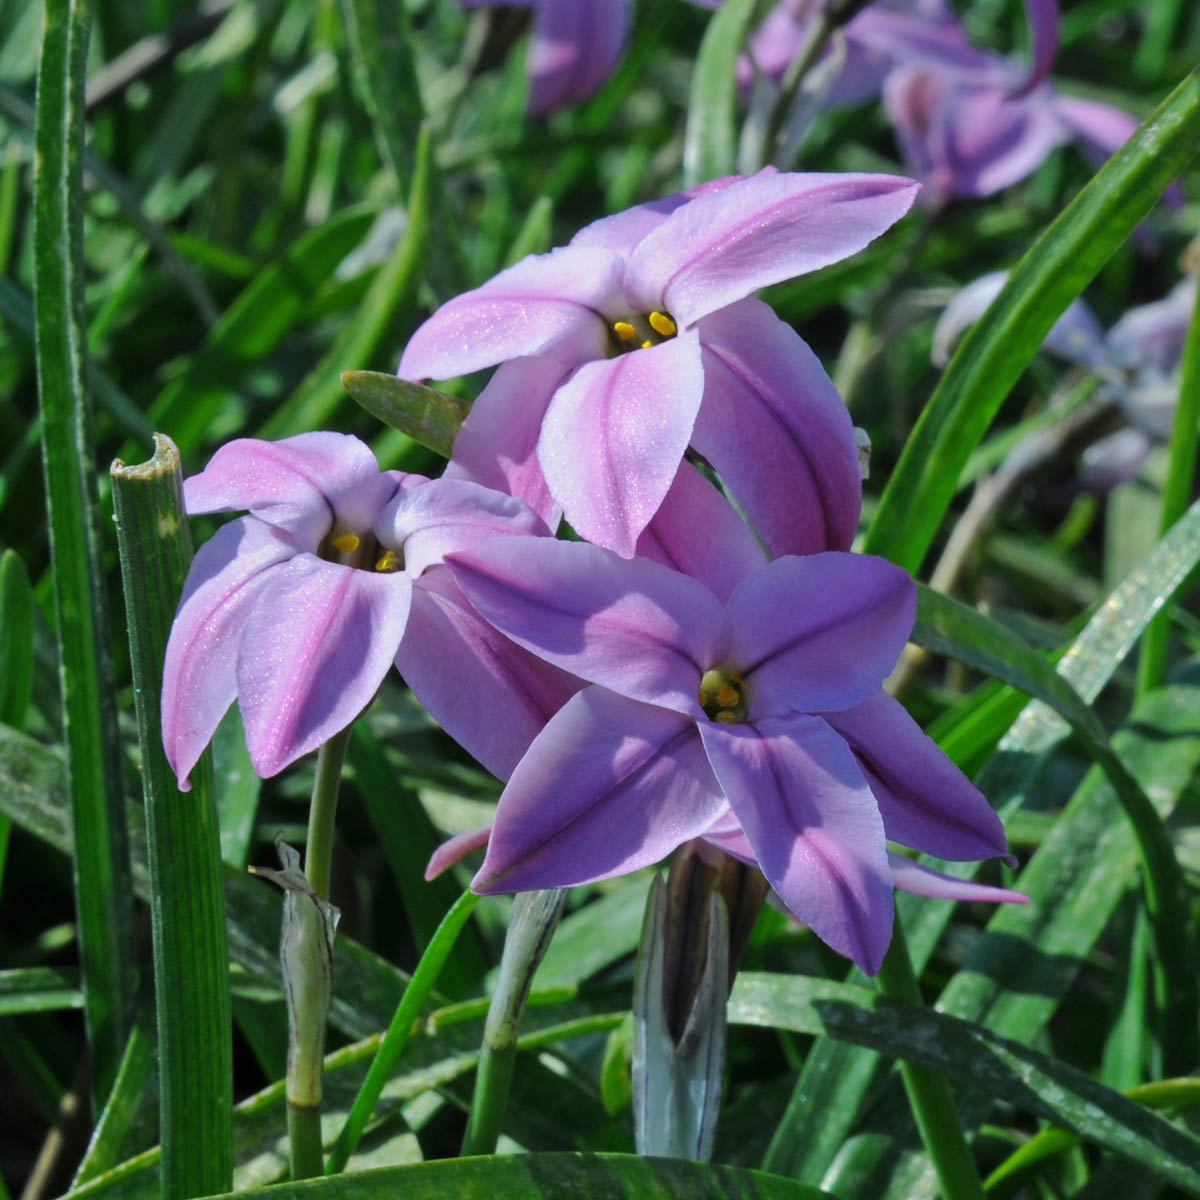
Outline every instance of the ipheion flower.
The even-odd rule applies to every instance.
[[[922,870],[888,855],[887,838],[947,859],[971,859],[1007,853],[1001,823],[984,799],[881,687],[912,629],[916,591],[906,572],[878,558],[833,552],[780,558],[740,580],[724,600],[698,580],[642,558],[626,560],[595,546],[534,539],[496,539],[488,545],[448,556],[447,565],[472,604],[503,633],[547,661],[593,684],[571,698],[535,739],[505,787],[474,889],[483,893],[582,884],[650,865],[687,840],[704,836],[759,865],[786,908],[870,973],[877,970],[892,935],[892,883]],[[946,894],[953,881],[931,874],[916,889]]]
[[[251,513],[222,527],[193,559],[166,651],[162,705],[165,752],[183,787],[229,705],[238,698],[254,769],[270,777],[344,728],[371,702],[393,661],[442,726],[496,774],[505,778],[547,718],[579,687],[577,682],[512,644],[476,615],[440,562],[444,554],[502,535],[544,535],[546,526],[523,502],[468,482],[381,471],[368,447],[356,438],[336,433],[309,433],[274,443],[245,438],[220,448],[204,471],[184,482],[185,501],[190,514],[245,509]]]
[[[407,379],[446,378],[503,363],[463,424],[448,474],[513,491],[553,525],[561,511],[581,535],[628,558],[661,504],[689,445],[717,469],[776,555],[848,548],[858,522],[860,499],[858,458],[850,418],[817,358],[794,331],[751,295],[757,289],[829,264],[860,250],[909,210],[918,187],[909,179],[884,175],[783,174],[769,170],[748,178],[726,178],[595,222],[558,250],[525,259],[473,291],[448,301],[416,331],[403,354],[398,373]]]

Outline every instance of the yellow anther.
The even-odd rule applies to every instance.
[[[652,340],[647,339],[641,343],[641,348],[646,349],[652,348],[654,344]]]
[[[616,321],[613,327],[618,337],[623,341],[631,341],[636,335],[636,331],[633,325],[624,321]]]
[[[658,311],[652,311],[647,318],[652,329],[663,337],[670,337],[675,335],[677,331],[676,323],[666,314]]]
[[[732,684],[726,683],[719,688],[716,695],[716,702],[719,707],[723,709],[731,709],[737,704],[740,697],[738,691]]]
[[[383,573],[391,573],[400,569],[399,556],[395,550],[387,549],[375,564],[375,571]]]
[[[738,718],[732,712],[721,710],[712,718],[716,723],[731,724],[738,723]]]
[[[332,544],[335,549],[344,554],[349,554],[356,550],[360,545],[360,541],[359,537],[353,534],[345,534],[333,539]]]

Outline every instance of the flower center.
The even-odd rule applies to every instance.
[[[667,314],[656,310],[646,315],[633,314],[612,323],[611,354],[623,353],[638,349],[650,348],[674,337],[677,332],[676,322]]]
[[[707,716],[715,722],[727,724],[741,723],[745,720],[747,708],[744,682],[737,672],[712,669],[705,672],[701,680],[698,699]]]
[[[393,573],[404,569],[403,556],[401,552],[381,546],[373,533],[361,535],[350,532],[345,532],[324,538],[318,550],[319,557],[339,564],[382,573]]]

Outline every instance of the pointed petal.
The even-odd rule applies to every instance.
[[[450,559],[447,564],[470,601],[495,628],[547,661],[620,694],[690,714],[698,713],[698,688],[703,672],[725,658],[730,630],[724,610],[711,592],[699,582],[645,559],[625,560],[591,545],[532,538],[503,539]]]
[[[636,553],[696,579],[706,585],[720,601],[725,602],[741,582],[765,566],[766,559],[751,530],[717,488],[696,468],[684,462],[657,513],[638,540]]]
[[[450,735],[499,779],[506,779],[551,716],[584,684],[504,637],[471,607],[445,567],[430,569],[414,586],[406,634],[395,657],[396,666],[418,699]]]
[[[890,175],[762,173],[696,199],[674,213],[638,245],[627,266],[625,287],[633,303],[644,311],[664,307],[682,328],[758,289],[835,262],[861,250],[903,216],[911,206],[919,187],[914,181]]]
[[[721,190],[746,177],[739,175],[730,175],[703,182],[665,197],[634,206],[619,213],[598,219],[582,229],[570,241],[571,246],[600,246],[626,257],[645,236],[664,222],[669,215],[698,196]],[[771,172],[775,168],[764,168]]]
[[[542,428],[537,454],[551,493],[562,504],[567,520],[580,535],[627,558],[633,555],[637,538],[658,509],[673,480],[689,440],[703,391],[703,374],[697,333],[689,332],[652,347],[583,366],[555,393]]]
[[[391,664],[403,635],[412,585],[406,573],[376,574],[300,555],[275,572],[259,592],[245,622],[238,653],[238,697],[246,729],[247,743],[256,772],[265,778],[275,774],[346,727],[370,703]]]
[[[567,247],[523,259],[482,285],[443,304],[415,333],[406,347],[397,372],[402,379],[447,379],[517,357],[546,354],[570,364],[604,356],[608,335],[605,316],[619,294],[621,260],[606,250],[588,247]]]
[[[165,652],[161,709],[165,753],[183,791],[191,789],[188,777],[237,693],[236,664],[238,643],[248,610],[273,569],[299,552],[295,544],[273,527],[248,516],[225,525],[194,555]]]
[[[471,887],[480,893],[568,886],[611,877],[651,865],[710,825],[725,804],[703,750],[694,722],[680,715],[620,697],[602,688],[591,686],[578,694],[554,717],[518,765],[500,800],[486,858]]]
[[[486,846],[490,836],[492,825],[488,824],[467,830],[450,838],[439,846],[431,856],[424,873],[424,880],[431,881],[472,853]]]
[[[537,115],[571,104],[597,90],[615,69],[628,40],[631,14],[629,0],[554,0],[536,5],[535,27],[526,65],[531,87],[528,112]]]
[[[703,354],[705,394],[692,436],[693,447],[710,462],[744,508],[773,556],[849,549],[857,529],[861,506],[861,476],[852,420],[828,375],[804,341],[759,300],[746,300],[705,318],[699,326]]]
[[[548,532],[542,520],[522,500],[469,481],[445,478],[426,481],[418,486],[402,490],[382,513],[375,527],[380,543],[403,551],[405,572],[414,578],[452,552],[480,545],[495,537],[522,534],[543,535]]]
[[[777,716],[790,711],[823,713],[848,708],[874,695],[892,669],[915,623],[916,588],[905,570],[874,556],[831,553],[778,559],[739,587],[727,605],[733,628],[732,659],[746,679],[751,717]]]
[[[829,725],[848,743],[863,769],[880,808],[888,838],[948,860],[971,860],[1009,854],[1001,821],[984,797],[893,697],[880,690],[864,702],[847,709],[822,715]]]
[[[455,440],[452,457],[442,477],[449,479],[466,479],[523,499],[553,530],[561,519],[561,507],[551,496],[537,458],[537,444],[546,410],[556,390],[565,382],[571,371],[550,358],[523,358],[501,365],[473,404]]]
[[[699,724],[711,765],[770,884],[790,911],[835,949],[853,959],[868,975],[877,972],[892,935],[892,882],[886,855],[883,825],[869,788],[846,744],[820,719],[796,715],[778,720],[757,721],[752,725]]]
[[[382,473],[370,448],[356,437],[326,431],[299,435],[276,442],[251,439],[238,439],[219,448],[203,471],[184,482],[185,505],[191,514],[248,509],[262,520],[292,533],[308,549],[315,549],[322,537],[335,525],[360,534],[370,529],[381,509],[397,488],[394,480]]]
[[[966,901],[1029,903],[1029,897],[1023,893],[964,880],[924,867],[901,855],[889,851],[887,857],[891,869],[894,886],[908,892],[926,897]]]

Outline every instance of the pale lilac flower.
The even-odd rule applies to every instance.
[[[253,766],[261,776],[273,775],[347,726],[369,704],[393,661],[442,726],[496,774],[506,776],[545,721],[579,685],[501,637],[465,601],[441,560],[443,555],[502,534],[545,534],[544,523],[520,501],[473,484],[380,470],[369,448],[354,436],[311,432],[274,443],[242,438],[219,449],[204,471],[183,485],[189,514],[248,509],[251,513],[222,527],[194,558],[166,650],[162,704],[165,749],[182,788],[227,708],[238,699]]]
[[[553,524],[561,509],[578,533],[627,557],[661,503],[689,444],[710,461],[744,506],[775,554],[847,548],[856,528],[860,504],[857,454],[849,416],[819,362],[799,336],[750,294],[762,287],[840,260],[865,246],[908,211],[918,189],[909,179],[882,175],[783,174],[767,171],[749,178],[724,179],[594,222],[561,249],[525,259],[476,289],[447,302],[413,335],[398,370],[403,379],[445,378],[504,363],[465,421],[451,470],[490,486],[512,488]]]
[[[539,115],[573,104],[598,90],[613,72],[623,53],[628,40],[632,15],[630,0],[504,0],[505,4],[531,8],[533,12],[533,27],[525,65],[530,87],[528,112]],[[458,0],[463,5],[475,7],[489,0]]]
[[[1178,374],[1186,333],[1195,307],[1196,279],[1191,275],[1179,283],[1165,299],[1131,309],[1106,332],[1085,301],[1076,300],[1056,322],[1042,345],[1047,352],[1096,372],[1130,424],[1084,450],[1080,482],[1085,488],[1104,489],[1135,476],[1153,443],[1170,437],[1179,390]],[[980,318],[1007,282],[1008,272],[999,271],[981,277],[962,288],[940,316],[933,335],[932,356],[935,365],[945,366],[961,333]]]
[[[560,668],[593,683],[569,700],[534,741],[502,794],[483,866],[471,885],[480,893],[563,886],[603,879],[654,863],[688,839],[711,836],[716,845],[740,838],[786,907],[833,947],[874,973],[891,938],[894,870],[908,883],[912,872],[888,857],[887,837],[944,858],[969,859],[1007,853],[1001,825],[987,803],[881,686],[912,629],[916,592],[906,572],[880,559],[833,552],[778,559],[736,583],[725,602],[705,584],[644,558],[625,560],[591,545],[500,538],[489,545],[449,556],[448,565],[471,602],[506,635]],[[458,848],[480,843],[476,830]],[[952,886],[933,879],[926,889]]]

